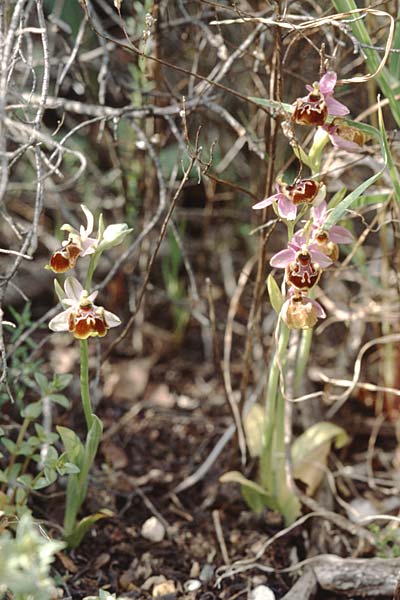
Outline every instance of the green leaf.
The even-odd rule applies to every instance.
[[[264,489],[264,488],[255,482],[248,479],[238,471],[230,471],[220,476],[220,481],[223,483],[236,483],[240,485],[242,494],[245,501],[254,512],[259,513],[267,506],[272,508],[273,504],[271,496]]]
[[[255,403],[243,418],[243,425],[245,433],[247,446],[251,457],[257,457],[261,454],[263,442],[264,424],[264,410],[259,403]]]
[[[400,78],[400,25],[400,7],[399,5],[396,22],[395,33],[392,48],[397,50],[397,52],[392,52],[389,58],[388,65],[389,70],[394,79],[398,81]]]
[[[70,407],[70,402],[68,398],[65,395],[61,394],[50,394],[48,397],[50,401],[51,401],[58,404],[67,409]]]
[[[32,420],[33,420],[37,419],[40,415],[42,411],[42,400],[39,400],[39,401],[32,403],[29,404],[22,409],[21,412],[22,417]]]
[[[29,474],[25,474],[23,475],[22,475],[17,478],[17,482],[21,484],[22,486],[26,487],[30,487],[33,477]]]
[[[70,548],[76,548],[80,543],[88,531],[93,525],[93,524],[102,519],[114,516],[112,512],[104,508],[102,511],[85,517],[77,524],[74,530],[71,534],[67,536],[66,540]]]
[[[66,296],[66,295],[63,289],[56,279],[54,279],[54,284],[55,292],[60,302],[62,303]]]
[[[65,388],[69,385],[73,378],[73,374],[55,374],[53,379],[52,386],[54,390],[59,391],[63,390]]]
[[[46,479],[48,485],[50,485],[56,481],[57,479],[57,473],[55,469],[53,467],[49,466],[45,466],[44,471],[44,475]]]
[[[71,429],[61,426],[57,426],[56,428],[61,438],[67,455],[70,462],[78,464],[82,461],[84,453],[84,448],[82,443],[78,437]]]
[[[329,202],[328,207],[330,209],[332,209],[336,207],[344,198],[346,196],[347,188],[343,187],[335,193]]]
[[[1,441],[5,448],[12,454],[15,452],[16,446],[15,442],[14,442],[8,438],[4,437]]]
[[[281,291],[272,274],[269,274],[267,280],[267,285],[269,297],[272,306],[275,312],[278,314],[280,313],[283,303],[283,299]]]
[[[308,429],[294,441],[291,451],[292,458],[293,476],[307,484],[307,494],[312,496],[325,475],[328,456],[333,442],[337,448],[341,448],[349,442],[349,437],[344,429],[330,422],[320,422],[315,424]]]
[[[384,123],[382,111],[380,104],[378,106],[378,118],[382,141],[385,153],[386,153],[388,169],[393,185],[397,201],[400,202],[400,186],[399,175],[391,153],[390,147],[387,140],[387,136]]]
[[[34,373],[34,377],[41,391],[45,396],[47,392],[48,391],[49,383],[47,379],[42,373],[38,372]]]

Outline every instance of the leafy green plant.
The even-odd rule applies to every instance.
[[[55,586],[50,574],[50,567],[56,553],[64,547],[64,543],[50,540],[34,522],[29,514],[25,513],[17,523],[15,535],[8,529],[0,533],[0,598],[4,598],[7,591],[13,595],[13,600],[51,600],[55,593]]]
[[[55,403],[65,408],[69,408],[69,402],[66,396],[60,392],[65,389],[71,380],[71,375],[55,375],[50,382],[42,373],[36,372],[34,378],[39,398],[23,407],[20,412],[22,422],[16,439],[12,439],[3,427],[0,431],[0,447],[3,451],[0,455],[0,482],[1,486],[0,497],[0,509],[7,515],[15,514],[21,516],[28,510],[27,505],[31,491],[42,489],[49,486],[55,482],[57,477],[76,472],[77,468],[68,461],[65,453],[60,454],[56,447],[59,437],[56,433],[46,430],[38,421],[42,416],[44,405],[48,403]],[[32,464],[37,465],[34,471]]]
[[[31,355],[37,346],[29,335],[22,344],[16,345],[16,349],[10,355],[8,369],[8,388],[4,385],[0,387],[0,407],[10,400],[10,394],[19,409],[22,409],[27,391],[36,387],[34,375],[38,370],[43,362],[43,359],[32,359]],[[31,302],[26,302],[21,312],[19,312],[11,306],[9,308],[15,327],[10,329],[9,339],[9,343],[12,347],[26,331],[32,326]]]
[[[384,558],[400,558],[400,532],[397,526],[389,525],[381,529],[378,525],[373,524],[368,527],[375,539],[376,553],[377,557]]]
[[[172,314],[174,321],[174,327],[177,338],[181,337],[190,317],[190,313],[179,304],[185,297],[185,288],[180,276],[180,272],[182,265],[182,254],[177,240],[172,231],[168,232],[167,242],[169,247],[168,251],[163,258],[162,265],[162,272],[167,292],[173,302],[172,309]]]
[[[69,224],[62,225],[61,230],[68,232],[68,238],[62,244],[61,248],[52,254],[47,268],[58,274],[67,272],[74,268],[78,259],[90,256],[85,279],[85,289],[75,277],[67,277],[63,289],[55,279],[55,290],[64,309],[49,322],[49,328],[55,332],[69,332],[80,342],[80,386],[82,406],[86,422],[87,432],[85,443],[82,443],[74,431],[65,427],[58,427],[58,431],[63,441],[66,453],[65,465],[72,465],[73,469],[68,471],[68,479],[64,523],[64,535],[70,547],[76,547],[92,524],[105,516],[104,512],[88,516],[77,523],[78,513],[86,497],[89,473],[95,458],[103,430],[102,423],[93,412],[90,395],[89,378],[89,357],[88,338],[93,337],[104,337],[110,328],[117,326],[122,322],[117,316],[94,303],[98,292],[89,292],[96,267],[102,253],[112,247],[119,245],[131,230],[125,223],[113,224],[105,227],[102,215],[99,216],[97,238],[91,237],[94,226],[94,216],[85,205],[80,205],[87,221],[86,227],[82,226],[78,229]]]

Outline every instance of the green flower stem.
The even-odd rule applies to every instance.
[[[96,252],[91,255],[85,282],[85,288],[90,294],[90,290],[92,282],[93,275],[98,262],[99,256],[99,254],[100,253]]]
[[[88,349],[88,342],[86,339],[80,341],[80,376],[81,396],[82,404],[85,416],[88,431],[90,430],[92,423],[92,409],[90,397],[89,384],[89,372]]]
[[[310,353],[312,339],[313,337],[313,328],[302,330],[301,339],[297,356],[293,386],[294,388],[294,393],[295,397],[301,390],[301,385],[304,373],[306,369]]]
[[[92,423],[92,414],[93,414],[90,397],[89,376],[88,340],[86,339],[80,341],[80,376],[81,396],[82,404],[85,416],[88,431],[90,430]],[[85,289],[90,293],[91,284],[95,268],[96,268],[99,256],[97,252],[91,255],[85,282]]]
[[[284,402],[279,389],[280,371],[284,366],[285,355],[289,338],[289,328],[280,320],[279,327],[279,333],[277,345],[270,369],[265,401],[265,424],[261,470],[261,481],[268,491],[274,495],[274,478],[272,468],[274,461],[273,455],[275,446],[280,445],[275,432],[282,430],[283,424],[277,424],[277,417],[284,415],[284,411],[279,410],[278,403]]]

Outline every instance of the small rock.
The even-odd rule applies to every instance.
[[[173,580],[167,580],[163,582],[158,584],[157,584],[153,587],[152,594],[152,598],[157,598],[169,595],[169,594],[173,594],[177,591],[176,590],[175,584]]]
[[[274,592],[267,586],[263,585],[259,585],[250,591],[249,595],[248,600],[275,600],[276,598]]]
[[[141,535],[148,540],[156,543],[160,542],[164,539],[165,535],[165,528],[163,524],[154,516],[152,516],[143,523],[141,530]]]
[[[146,579],[146,581],[142,584],[141,589],[147,591],[156,586],[166,582],[167,580],[165,576],[163,575],[153,575]]]
[[[202,585],[201,581],[197,579],[188,579],[184,584],[184,591],[189,592],[191,592],[196,591],[200,589]]]
[[[208,563],[206,563],[203,567],[199,576],[200,580],[204,583],[208,583],[213,578],[214,574],[214,567]]]
[[[179,395],[177,399],[177,406],[182,409],[187,410],[193,410],[199,407],[199,401],[186,395]]]

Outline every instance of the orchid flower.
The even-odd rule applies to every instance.
[[[81,225],[79,231],[69,224],[62,225],[60,229],[69,232],[68,239],[63,242],[61,248],[55,251],[51,257],[48,268],[57,273],[63,273],[71,269],[75,266],[78,257],[92,254],[95,252],[98,242],[97,238],[91,238],[90,235],[93,231],[94,223],[94,218],[92,213],[85,205],[80,206],[86,217],[87,223],[86,227]]]
[[[330,125],[324,125],[323,128],[328,134],[330,140],[333,146],[337,148],[342,149],[348,152],[360,152],[360,151],[367,141],[369,141],[370,137],[362,131],[356,128],[346,124],[344,120],[339,119],[335,119]]]
[[[272,267],[285,268],[285,278],[287,283],[300,291],[309,290],[315,286],[321,275],[322,269],[331,265],[332,261],[324,254],[316,249],[316,245],[312,244],[308,246],[304,244],[300,246],[295,240],[288,243],[288,248],[277,253],[271,258],[270,263]]]
[[[290,290],[288,299],[283,304],[280,313],[280,318],[285,322],[289,329],[308,329],[313,327],[317,322],[318,318],[325,318],[326,314],[323,308],[317,301],[302,294],[301,293]]]
[[[306,89],[310,92],[307,96],[297,99],[294,104],[293,120],[297,123],[314,126],[321,126],[325,124],[328,115],[337,116],[343,116],[349,113],[349,109],[343,104],[336,100],[333,96],[334,89],[336,85],[337,77],[335,71],[330,71],[321,77],[320,82],[314,82],[313,85],[306,85]]]
[[[94,301],[98,293],[96,290],[90,294],[85,290],[76,278],[72,277],[68,277],[65,282],[63,296],[61,299],[62,304],[65,309],[51,320],[48,327],[53,331],[58,332],[69,331],[75,338],[84,339],[97,336],[101,337],[105,336],[110,328],[120,325],[121,321],[116,315],[106,310],[102,307],[94,305]]]
[[[266,198],[253,206],[252,208],[257,210],[262,209],[276,202],[279,216],[284,219],[293,220],[297,217],[297,206],[301,204],[308,204],[321,202],[325,196],[326,192],[326,188],[323,184],[311,179],[301,179],[290,185],[278,180],[276,184],[276,194]]]
[[[354,242],[354,236],[349,230],[341,226],[337,225],[332,226],[329,230],[324,228],[328,215],[328,210],[325,200],[318,206],[312,208],[312,224],[309,238],[312,246],[324,254],[334,262],[339,258],[339,251],[338,244],[348,244]],[[303,229],[294,235],[293,240],[296,244],[300,246],[306,242],[306,235]]]

